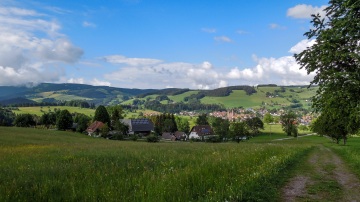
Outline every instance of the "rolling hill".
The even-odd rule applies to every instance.
[[[171,88],[167,89],[131,89],[101,86],[95,86],[80,84],[58,84],[45,83],[30,87],[0,86],[0,105],[7,105],[27,102],[54,102],[76,100],[83,100],[96,105],[113,105],[117,104],[130,105],[136,105],[140,107],[157,105],[160,108],[168,108],[177,105],[182,105],[185,107],[188,105],[200,105],[205,108],[214,105],[218,105],[224,109],[241,107],[246,108],[256,108],[265,107],[270,109],[287,107],[294,108],[309,108],[311,104],[311,97],[315,95],[317,87],[306,88],[308,86],[287,86],[265,85],[255,87],[247,86],[234,86],[221,88],[210,90],[198,90]]]

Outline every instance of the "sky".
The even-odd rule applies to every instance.
[[[311,14],[318,13],[323,16],[328,1],[320,0],[221,0],[76,0],[50,0],[44,1],[36,0],[0,0],[0,85],[26,85],[46,82],[55,83],[75,83],[126,88],[154,89],[173,88],[210,89],[229,86],[242,85],[274,84],[281,85],[308,85],[315,75],[309,74],[296,63],[293,55],[314,44],[314,39],[307,39],[304,35],[311,27]]]

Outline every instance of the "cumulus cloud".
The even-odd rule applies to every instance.
[[[303,51],[304,49],[305,51],[307,47],[310,47],[316,43],[315,39],[310,40],[306,39],[304,39],[294,46],[289,50],[290,53],[297,54]]]
[[[138,88],[144,88],[144,86],[148,86],[152,88],[163,88],[171,86],[171,87],[184,88],[207,89],[221,87],[225,86],[227,82],[222,80],[220,74],[215,70],[210,62],[206,61],[199,64],[195,64],[180,62],[167,63],[162,61],[158,61],[155,63],[137,63],[137,65],[125,63],[119,63],[120,66],[118,70],[105,75],[104,78],[111,81],[113,83],[123,87]]]
[[[215,39],[213,40],[220,42],[224,42],[229,43],[233,41],[228,37],[226,36],[218,36],[213,38]]]
[[[319,13],[322,17],[325,17],[325,14],[324,9],[328,6],[324,5],[320,6],[320,7],[309,5],[303,4],[299,4],[287,10],[287,15],[288,17],[297,18],[307,19],[311,18],[311,15]]]
[[[203,32],[212,33],[216,33],[217,30],[214,28],[203,28],[201,29]]]
[[[98,86],[111,86],[111,83],[107,81],[102,81],[95,78],[90,82],[91,85]]]
[[[35,83],[40,82],[50,82],[57,81],[64,73],[63,69],[59,67],[66,63],[74,63],[82,56],[83,52],[81,49],[75,46],[62,34],[58,31],[62,28],[55,20],[51,19],[46,15],[33,10],[13,7],[7,7],[5,6],[0,8],[0,85],[16,85],[31,82]]]
[[[105,79],[111,81],[113,85],[131,88],[144,88],[145,85],[151,88],[162,88],[169,87],[199,89],[210,89],[228,86],[229,85],[250,85],[272,83],[283,85],[308,85],[315,75],[313,74],[308,75],[306,70],[300,68],[292,55],[276,58],[263,58],[252,55],[253,59],[256,63],[256,66],[245,68],[234,67],[227,70],[214,67],[208,60],[198,64],[179,62],[169,63],[155,59],[143,58],[137,58],[137,61],[148,61],[146,62],[123,62],[132,58],[121,57],[121,62],[114,63],[112,59],[108,61],[119,66],[119,70],[104,75]],[[298,53],[316,43],[312,40],[302,40],[291,48],[288,53]],[[107,56],[103,58],[109,58]]]
[[[275,23],[270,23],[272,24],[269,24],[270,29],[282,29],[283,30],[288,28],[284,26],[282,26],[280,25]]]
[[[241,35],[244,34],[248,34],[248,32],[243,30],[238,30],[235,32]]]
[[[256,67],[248,68],[241,70],[236,67],[230,70],[230,72],[226,75],[230,79],[238,79],[242,81],[246,81],[248,84],[267,83],[274,83],[282,85],[307,85],[313,79],[314,75],[307,75],[306,70],[300,69],[300,67],[292,56],[285,56],[278,58],[260,58]]]
[[[273,83],[283,85],[306,85],[310,83],[315,75],[314,72],[308,75],[306,70],[300,68],[293,56],[286,56],[278,58],[258,58],[257,56],[253,56],[254,61],[258,64],[256,66],[251,68],[239,69],[238,67],[232,68],[226,76],[229,79],[235,79],[239,80],[244,81],[249,84],[269,83]],[[299,53],[304,50],[308,47],[312,46],[316,42],[313,40],[302,40],[294,46],[290,48],[289,53]]]
[[[85,82],[84,78],[71,78],[67,80],[67,83],[73,83],[80,84],[84,84]]]
[[[96,28],[96,24],[86,21],[85,21],[82,23],[83,27],[94,28]]]
[[[133,66],[144,65],[152,65],[157,64],[162,62],[162,61],[157,59],[141,58],[128,58],[124,56],[120,55],[109,55],[111,56],[106,56],[101,59],[105,60],[105,61],[110,63],[125,64]]]

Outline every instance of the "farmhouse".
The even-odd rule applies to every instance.
[[[176,139],[175,135],[172,133],[168,132],[164,132],[163,134],[162,132],[162,138],[166,140],[168,140],[175,141]]]
[[[186,141],[188,137],[185,132],[177,131],[174,133],[174,135],[176,138],[176,140],[185,140]]]
[[[213,135],[213,131],[211,127],[208,125],[197,125],[199,126],[194,126],[191,130],[189,137],[190,139],[194,138],[195,139],[205,138],[205,136],[208,136]]]
[[[91,136],[97,137],[99,136],[99,132],[100,130],[104,125],[104,123],[100,121],[96,121],[92,123],[86,130],[87,133],[88,131],[88,135]]]
[[[129,127],[128,135],[129,134],[134,134],[143,135],[145,136],[150,134],[150,132],[154,130],[154,126],[150,119],[143,118],[141,119],[121,119],[120,121],[124,124],[128,125]]]

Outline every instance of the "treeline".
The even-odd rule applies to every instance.
[[[88,103],[87,101],[81,100],[73,100],[69,101],[65,101],[49,102],[44,102],[36,103],[38,102],[21,103],[5,104],[2,106],[7,107],[26,107],[43,106],[68,106],[84,108],[90,108],[94,109],[95,108],[95,104],[93,103]]]
[[[261,85],[257,85],[257,87],[277,87],[277,85],[275,84],[259,84]]]
[[[222,97],[229,96],[233,91],[234,90],[243,90],[245,91],[247,95],[251,95],[257,92],[254,87],[250,86],[231,86],[229,87],[225,87],[211,90],[201,91],[196,94],[193,94],[184,98],[185,103],[186,102],[190,100],[199,100],[205,97],[205,96],[216,97]]]
[[[169,88],[161,90],[145,93],[137,96],[139,98],[143,98],[150,95],[156,95],[154,94],[163,95],[173,95],[171,96],[182,94],[186,92],[190,91],[190,89],[184,89],[172,88]]]
[[[16,116],[15,113],[13,113],[10,109],[6,109],[0,108],[0,126],[12,126],[13,122],[14,121]]]
[[[148,101],[144,103],[144,107],[147,109],[152,109],[150,110],[158,111],[164,113],[178,113],[182,111],[220,111],[225,110],[225,107],[217,104],[203,104],[199,102],[195,102],[185,103],[181,102],[179,103],[161,104],[159,101],[155,100],[151,100],[153,101]]]

